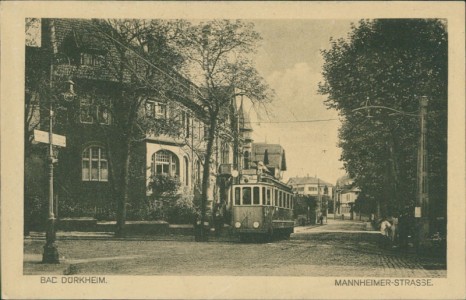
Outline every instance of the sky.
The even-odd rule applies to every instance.
[[[249,110],[253,129],[253,137],[255,142],[265,142],[273,144],[281,144],[285,150],[287,163],[287,170],[284,175],[285,182],[289,177],[302,176],[316,176],[325,181],[335,185],[338,178],[344,175],[343,164],[340,160],[341,150],[337,147],[338,139],[338,130],[340,123],[336,110],[328,110],[324,104],[326,96],[317,94],[318,83],[323,81],[321,74],[323,59],[320,53],[320,49],[328,49],[330,46],[329,37],[337,38],[346,37],[351,28],[351,23],[357,23],[357,20],[330,20],[251,20],[255,25],[255,29],[262,37],[261,45],[254,59],[259,72],[275,92],[275,98],[268,108],[270,112],[269,117],[262,111]],[[297,121],[313,121],[311,122],[295,122]]]

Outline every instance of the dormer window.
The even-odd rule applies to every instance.
[[[149,101],[146,101],[145,109],[145,113],[147,117],[151,117],[159,119],[166,119],[168,115],[167,112],[168,112],[167,105],[168,104],[154,101],[147,100]]]
[[[96,118],[99,124],[106,125],[110,125],[111,121],[110,106],[111,104],[109,99],[102,99],[99,101],[95,101],[92,98],[83,96],[80,100],[80,123],[91,124],[95,123]]]
[[[84,52],[80,53],[80,63],[81,65],[96,66],[100,65],[102,60],[102,55],[95,53],[89,53]]]

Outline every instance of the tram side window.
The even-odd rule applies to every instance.
[[[264,187],[262,187],[262,205],[266,205],[266,188]]]
[[[294,198],[292,195],[290,198],[290,208],[293,209],[294,203]]]
[[[235,205],[240,205],[241,203],[240,204],[241,194],[240,189],[241,188],[237,187],[235,189]]]
[[[283,207],[283,192],[281,191],[279,191],[279,207]]]
[[[268,187],[266,191],[267,193],[267,205],[271,205],[271,191]]]
[[[289,194],[286,194],[286,208],[290,208],[290,203]]]
[[[274,206],[278,206],[278,190],[275,190]]]
[[[260,188],[258,187],[253,187],[253,204],[257,205],[260,204]]]
[[[242,198],[243,202],[241,203],[244,205],[251,205],[251,188],[249,187],[244,187],[243,190],[242,194]]]

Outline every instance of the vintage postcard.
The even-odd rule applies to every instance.
[[[461,299],[465,297],[465,34],[464,4],[460,2],[174,2],[10,1],[1,3],[1,115],[2,299]]]

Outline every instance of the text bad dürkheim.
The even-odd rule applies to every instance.
[[[103,284],[107,283],[106,278],[102,276],[41,276],[40,279],[40,283],[47,284],[59,284],[57,283],[66,284]]]

